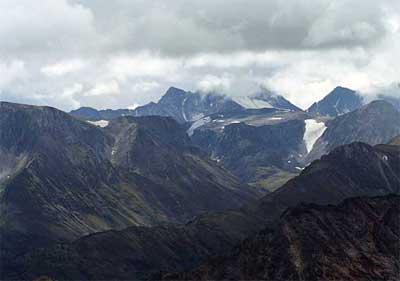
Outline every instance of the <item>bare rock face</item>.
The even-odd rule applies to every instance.
[[[274,227],[265,229],[242,243],[229,255],[211,259],[194,270],[184,274],[167,274],[163,276],[165,280],[397,280],[400,272],[400,196],[390,195],[383,197],[349,199],[337,206],[321,206],[313,204],[302,204],[285,212]]]

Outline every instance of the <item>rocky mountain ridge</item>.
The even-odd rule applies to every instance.
[[[281,217],[276,226],[268,228],[247,239],[234,249],[230,255],[211,259],[194,270],[183,274],[166,274],[162,276],[163,280],[362,280],[366,279],[377,280],[397,280],[400,273],[399,268],[400,262],[400,227],[398,219],[400,215],[400,195],[389,195],[383,197],[347,199],[337,206],[323,206],[312,204],[302,204],[294,208],[288,209]]]
[[[191,270],[208,257],[225,255],[233,247],[247,237],[251,237],[266,227],[273,229],[275,224],[288,208],[295,208],[299,203],[338,204],[348,198],[358,196],[383,196],[393,193],[400,194],[400,147],[387,145],[372,146],[361,143],[353,143],[338,148],[320,160],[315,161],[298,176],[291,180],[277,191],[267,195],[260,200],[239,210],[205,214],[184,225],[169,225],[154,227],[133,227],[118,231],[111,231],[90,235],[71,243],[58,244],[38,250],[33,250],[17,259],[5,268],[20,268],[20,272],[6,270],[7,276],[17,279],[31,279],[42,275],[46,275],[56,279],[69,280],[74,279],[87,280],[112,279],[127,280],[149,278],[160,277],[157,272]],[[287,263],[283,256],[283,263],[277,269],[288,269],[288,276],[297,277],[298,269],[286,267]],[[304,230],[300,224],[299,231],[309,231],[306,226],[315,226],[317,222],[309,221],[308,217],[299,216],[299,220],[304,220]],[[269,244],[273,247],[294,245],[290,242]],[[242,267],[238,267],[231,274],[236,274]],[[318,262],[317,258],[308,260],[313,265],[313,261]],[[319,232],[309,232],[317,237]],[[313,271],[304,271],[313,276]],[[339,241],[337,246],[346,245]],[[264,272],[261,266],[257,272]],[[394,274],[390,270],[387,276]],[[269,265],[265,263],[267,270]]]

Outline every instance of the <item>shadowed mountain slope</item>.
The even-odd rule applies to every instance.
[[[34,250],[14,261],[20,271],[7,275],[16,278],[30,279],[44,274],[59,279],[134,279],[147,277],[159,271],[179,271],[191,269],[208,257],[224,254],[246,237],[252,235],[266,227],[271,227],[287,208],[295,207],[301,203],[336,204],[347,198],[357,196],[374,196],[400,192],[400,146],[381,145],[374,147],[361,143],[352,143],[338,148],[320,160],[314,162],[297,177],[290,181],[277,191],[267,195],[255,204],[251,204],[241,210],[202,215],[186,225],[168,225],[156,227],[133,227],[120,231],[112,231],[90,235],[69,244],[60,244],[40,250]]]
[[[58,241],[71,241],[88,234],[111,229],[121,229],[134,225],[155,225],[168,222],[185,222],[197,215],[210,211],[219,211],[239,207],[257,197],[254,189],[240,183],[236,178],[191,146],[190,141],[183,128],[171,118],[157,117],[133,118],[122,118],[114,120],[104,130],[53,108],[0,103],[0,201],[1,261],[14,259],[30,249]]]
[[[321,206],[313,204],[302,204],[285,212],[274,227],[265,229],[254,236],[246,240],[233,250],[232,254],[212,259],[191,272],[184,274],[171,274],[163,276],[165,280],[397,280],[400,273],[400,196],[390,195],[383,197],[349,199],[337,206]]]
[[[340,116],[326,123],[327,128],[321,137],[317,140],[307,158],[308,162],[318,158],[322,155],[332,151],[335,147],[357,141],[364,142],[373,145],[386,143],[396,136],[400,134],[400,112],[391,104],[385,101],[374,101],[369,104],[364,106],[357,110]]]
[[[363,105],[363,99],[359,94],[354,91],[347,88],[341,87],[337,87],[320,101],[313,104],[307,111],[311,114],[322,116],[326,116],[335,117],[343,114],[348,113],[359,108]]]

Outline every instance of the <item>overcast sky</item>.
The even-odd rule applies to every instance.
[[[283,95],[297,105],[304,108],[325,95],[337,85],[346,86],[370,95],[387,90],[400,81],[400,0],[394,0],[285,0],[165,0],[161,1],[153,0],[0,0],[0,100],[36,104],[45,104],[68,110],[83,106],[91,106],[99,108],[125,108],[158,100],[170,85],[189,90],[216,91],[231,95],[249,95],[264,87]]]

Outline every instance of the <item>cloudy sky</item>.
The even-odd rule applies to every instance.
[[[279,93],[303,108],[325,95],[336,85],[348,86],[369,95],[388,90],[400,80],[400,1],[396,0],[296,0],[201,0],[151,0],[0,0],[0,100],[49,105],[68,110],[83,106],[91,106],[99,108],[126,108],[157,100],[170,85],[188,90],[215,91],[231,95],[250,95],[264,87]]]

